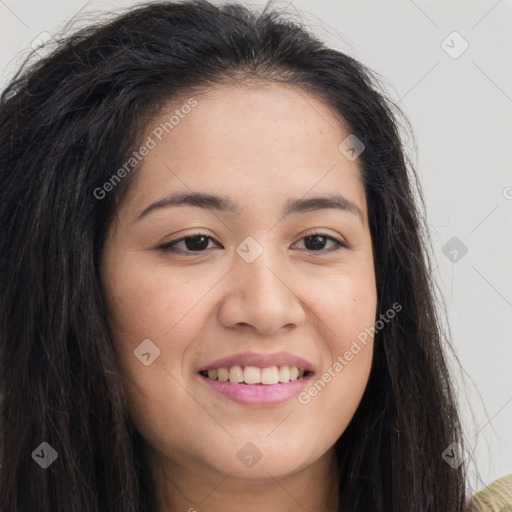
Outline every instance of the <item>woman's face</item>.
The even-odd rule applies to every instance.
[[[175,474],[213,472],[255,479],[284,476],[308,468],[328,453],[355,413],[370,375],[373,339],[364,331],[375,324],[376,288],[366,202],[358,159],[349,158],[338,148],[348,135],[328,107],[316,98],[298,90],[277,84],[257,87],[223,86],[175,103],[150,125],[143,141],[147,148],[135,179],[107,236],[102,263],[102,280],[108,304],[115,346],[120,358],[133,419],[152,453],[178,470]],[[176,194],[205,194],[222,198],[171,204],[171,198]],[[266,383],[226,382],[207,378],[199,371],[221,367],[216,376],[254,382],[262,378]],[[274,383],[296,373],[293,367],[310,372],[294,381]],[[330,205],[312,198],[335,198]]]

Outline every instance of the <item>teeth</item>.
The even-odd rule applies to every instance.
[[[261,383],[261,371],[259,367],[246,366],[243,373],[244,381],[247,384],[254,384]]]
[[[241,366],[237,365],[232,367],[229,370],[229,379],[231,382],[235,382],[239,383],[244,381],[244,371]]]
[[[223,381],[228,381],[229,379],[229,373],[227,369],[225,368],[219,368],[218,371],[218,380]]]
[[[279,370],[279,381],[282,382],[288,382],[290,379],[290,367],[288,366],[281,366]]]
[[[277,384],[279,381],[279,373],[278,368],[279,367],[275,366],[273,367],[265,368],[261,369],[261,383],[263,384],[270,385]]]
[[[239,364],[229,368],[220,368],[213,370],[208,370],[207,374],[210,379],[217,380],[225,382],[228,381],[236,383],[272,385],[296,380],[304,375],[305,371],[293,366],[283,366],[279,367],[275,366],[262,368],[251,366],[241,367]]]

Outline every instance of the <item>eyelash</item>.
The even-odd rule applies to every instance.
[[[180,252],[187,255],[196,254],[207,252],[207,249],[199,251],[184,250],[176,248],[175,245],[186,240],[199,236],[205,237],[211,240],[215,240],[211,237],[200,232],[169,242],[158,247],[158,249],[162,250],[165,252],[176,253]],[[348,248],[348,246],[343,242],[323,232],[313,232],[304,236],[300,240],[307,238],[318,236],[329,240],[333,242],[337,245],[334,249],[328,250],[310,250],[307,252],[318,253],[328,253],[336,251],[342,248]]]

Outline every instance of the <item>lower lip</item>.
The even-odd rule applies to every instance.
[[[213,389],[234,401],[245,405],[262,406],[268,406],[282,403],[301,392],[306,386],[313,375],[309,374],[294,381],[290,381],[273,385],[257,384],[246,384],[215,380],[199,375],[200,378]]]

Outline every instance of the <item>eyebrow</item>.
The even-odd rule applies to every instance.
[[[170,195],[147,206],[138,216],[135,221],[136,223],[151,213],[164,208],[187,206],[212,210],[223,213],[238,215],[242,212],[241,206],[225,196],[196,192],[178,192]],[[336,209],[349,212],[355,214],[364,222],[364,217],[360,208],[354,203],[342,195],[331,195],[327,196],[319,196],[311,197],[306,199],[302,198],[296,199],[292,198],[288,199],[284,206],[282,213],[283,217],[293,214],[303,213],[325,209]]]

